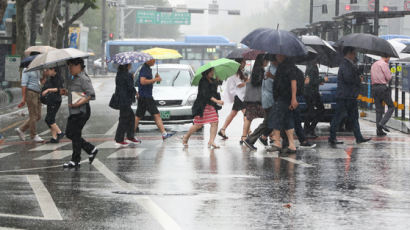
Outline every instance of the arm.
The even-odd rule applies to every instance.
[[[26,102],[26,92],[27,88],[26,86],[22,86],[22,99],[18,106],[20,108],[24,106]]]
[[[292,96],[290,108],[292,110],[297,108],[298,104],[296,97],[297,91],[297,82],[296,80],[292,80],[291,82]]]
[[[348,66],[345,64],[339,71],[342,80],[346,83],[353,85],[360,85],[361,81],[360,77],[355,75],[354,70],[352,65],[352,67]]]
[[[42,91],[41,95],[44,96],[50,92],[59,92],[58,88],[49,88],[47,89],[43,91]]]
[[[140,84],[142,85],[146,85],[153,84],[158,81],[157,78],[149,79],[146,78],[141,76],[140,79]]]
[[[392,79],[392,77],[391,72],[387,63],[385,64],[387,65],[383,65],[382,70],[382,71],[384,75],[387,83],[388,82]]]

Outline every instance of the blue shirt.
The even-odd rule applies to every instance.
[[[146,64],[144,64],[139,73],[138,81],[138,92],[140,97],[150,98],[154,97],[152,95],[153,84],[143,85],[141,83],[141,77],[143,77],[149,80],[153,79],[153,77],[152,70],[150,66]]]
[[[262,96],[261,101],[263,109],[267,109],[272,107],[274,103],[273,94],[273,88],[274,80],[271,78],[265,78],[262,83]]]
[[[24,69],[22,74],[21,85],[21,86],[26,87],[28,87],[26,88],[33,91],[40,92],[41,91],[40,82],[40,75],[39,71],[35,71],[25,72],[26,69]]]

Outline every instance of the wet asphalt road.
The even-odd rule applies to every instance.
[[[318,146],[314,149],[298,151],[295,155],[280,157],[275,153],[265,153],[261,144],[257,143],[258,151],[252,152],[238,143],[242,124],[239,115],[227,130],[228,141],[217,140],[222,148],[213,150],[206,148],[209,127],[191,137],[188,149],[182,146],[180,138],[188,129],[190,125],[173,125],[166,128],[178,132],[175,136],[163,142],[155,126],[142,126],[138,136],[144,141],[135,148],[117,149],[113,142],[118,112],[108,108],[107,104],[113,90],[112,78],[93,79],[98,99],[92,103],[92,117],[83,131],[85,137],[97,145],[100,150],[96,160],[92,166],[85,160],[79,170],[63,170],[61,166],[71,156],[71,144],[66,138],[59,144],[37,144],[19,141],[14,132],[14,126],[22,120],[21,111],[11,115],[1,115],[1,127],[6,138],[0,146],[0,228],[33,229],[410,229],[410,136],[394,131],[384,138],[374,138],[371,142],[358,145],[350,133],[339,133],[346,144],[333,148],[327,144],[328,124],[320,124],[321,137],[314,141]],[[375,127],[372,122],[360,121],[364,136],[375,137]],[[60,111],[58,122],[64,128],[67,110],[65,102]],[[38,132],[49,138],[45,124],[41,120]],[[225,108],[221,113],[222,121],[229,108]]]

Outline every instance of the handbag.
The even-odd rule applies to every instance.
[[[47,94],[43,96],[42,94],[40,97],[40,102],[43,104],[47,105],[51,104],[50,101],[50,99],[49,94]]]
[[[120,99],[117,93],[115,92],[112,96],[109,103],[109,107],[113,108],[111,109],[119,110],[120,108]]]

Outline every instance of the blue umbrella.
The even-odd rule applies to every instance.
[[[28,67],[29,64],[34,60],[37,55],[31,55],[33,56],[29,56],[23,59],[20,64],[20,68],[24,68]]]
[[[249,33],[246,37],[242,39],[241,43],[247,46],[252,49],[265,51],[272,54],[280,54],[285,55],[291,57],[300,56],[304,56],[308,53],[307,49],[300,39],[292,33],[287,31],[281,30],[275,30],[267,28],[259,28]]]
[[[117,64],[124,65],[132,63],[144,63],[154,58],[150,55],[146,53],[140,52],[123,52],[117,54],[113,57],[111,58],[110,62],[113,62]]]

